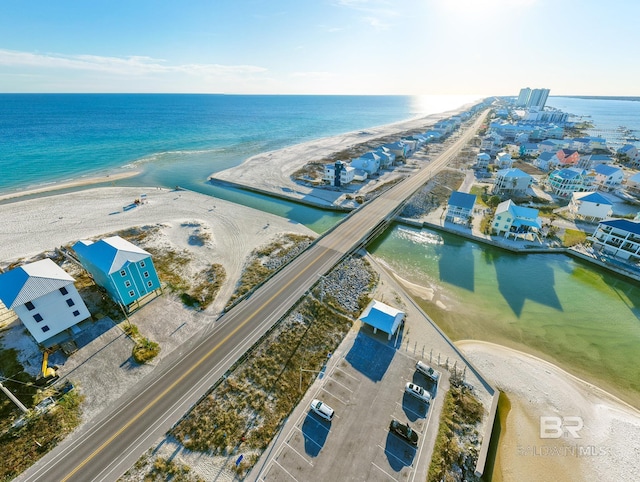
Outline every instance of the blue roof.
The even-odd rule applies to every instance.
[[[617,172],[620,172],[621,170],[620,168],[603,164],[599,164],[594,167],[594,169],[598,174],[602,174],[606,176],[609,176]]]
[[[73,245],[73,249],[81,259],[84,258],[92,263],[104,273],[109,275],[117,271],[130,262],[136,262],[150,257],[149,253],[118,236],[113,236],[93,243],[89,241],[79,241]]]
[[[365,323],[373,327],[381,330],[389,334],[393,334],[404,317],[405,313],[376,300],[373,300],[362,313],[359,319]]]
[[[614,220],[602,221],[598,224],[604,225],[623,230],[635,234],[640,235],[640,223],[631,221],[626,219],[612,219]]]
[[[544,161],[548,161],[552,158],[555,157],[555,153],[549,152],[543,152],[537,157],[540,159]]]
[[[585,201],[598,204],[614,205],[607,198],[600,194],[596,192],[589,193],[574,193],[574,196],[577,196],[580,201]]]
[[[454,206],[472,210],[476,200],[476,195],[457,191],[453,191],[450,196],[448,203],[449,206]]]

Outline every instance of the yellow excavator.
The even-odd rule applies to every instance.
[[[41,386],[48,385],[52,383],[59,378],[57,372],[56,367],[49,367],[48,362],[49,352],[44,350],[41,372],[38,377],[36,381],[36,385]]]

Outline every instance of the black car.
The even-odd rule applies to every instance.
[[[391,421],[389,428],[390,431],[401,437],[414,446],[418,446],[418,435],[415,431],[410,428],[408,424],[403,424],[395,419]]]

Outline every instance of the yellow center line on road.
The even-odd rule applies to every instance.
[[[243,327],[253,319],[259,313],[255,311],[249,316],[207,353],[144,408],[139,412],[93,452],[64,477],[61,482],[66,482],[72,477],[119,436],[165,396],[223,345]],[[265,304],[272,302],[277,297],[304,273],[314,265],[311,263],[298,272],[291,280],[280,288]]]

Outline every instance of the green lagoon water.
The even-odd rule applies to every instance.
[[[432,301],[418,300],[422,307],[453,340],[477,339],[506,345],[546,359],[622,398],[640,408],[640,291],[637,284],[587,263],[561,254],[516,254],[442,233],[395,224],[368,249],[377,257],[389,265],[398,275],[411,282],[435,289]]]

